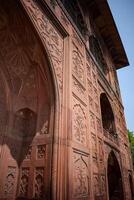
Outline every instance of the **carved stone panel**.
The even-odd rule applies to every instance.
[[[85,69],[84,62],[84,58],[80,52],[74,44],[73,47],[72,57],[73,65],[73,74],[84,86],[85,82]]]
[[[97,145],[96,134],[95,136],[92,132],[92,155],[94,159],[97,159]]]
[[[7,173],[5,182],[4,191],[4,195],[9,198],[9,197],[12,198],[15,192],[15,188],[16,178],[16,167],[9,166],[7,170]]]
[[[96,196],[100,194],[99,180],[99,175],[97,174],[93,174],[93,178],[94,192],[94,196]]]
[[[37,167],[35,171],[35,184],[34,197],[38,199],[40,199],[44,198],[45,200],[44,187],[45,189],[44,184],[44,167]]]
[[[83,197],[87,197],[89,194],[89,181],[88,164],[88,156],[82,155],[82,154],[78,152],[74,152],[73,155],[73,199],[81,198]]]
[[[96,124],[95,119],[95,115],[91,112],[89,112],[89,118],[91,127],[95,132]]]
[[[85,145],[86,145],[87,131],[87,127],[86,122],[87,124],[86,117],[86,113],[85,109],[86,109],[79,101],[75,99],[75,98],[74,96],[73,103],[73,115],[72,130],[73,139],[77,142],[82,144]]]
[[[86,102],[86,91],[82,84],[73,77],[73,91],[77,96],[78,97],[84,102]]]
[[[19,193],[19,197],[21,197],[26,198],[28,195],[28,191],[29,177],[29,168],[22,168],[20,174],[20,180]]]

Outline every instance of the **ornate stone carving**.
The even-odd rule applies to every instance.
[[[41,159],[45,158],[46,149],[46,145],[38,145],[37,148],[37,159]]]
[[[86,100],[86,92],[84,87],[74,78],[73,79],[73,90],[76,95],[83,101],[85,102]]]
[[[41,133],[39,134],[47,134],[48,132],[48,120],[46,120],[46,121],[43,125],[42,130],[41,128]]]
[[[77,153],[74,153],[73,160],[74,160],[73,175],[73,186],[74,184],[73,191],[73,196],[76,198],[83,196],[88,196],[89,191],[88,184],[89,179],[88,172],[87,161],[87,157],[85,156],[83,156]]]
[[[94,159],[97,159],[97,144],[96,137],[92,132],[92,155]]]
[[[93,174],[93,178],[94,190],[94,194],[95,196],[99,194],[100,193],[99,184],[99,175],[97,174]]]
[[[25,157],[25,159],[30,160],[31,159],[32,147],[31,145],[28,149],[27,153]]]
[[[73,125],[72,132],[74,140],[85,145],[86,143],[86,136],[87,132],[86,121],[86,117],[85,112],[83,107],[80,103],[76,104],[78,103],[74,104],[73,109]]]
[[[95,116],[91,111],[90,114],[90,120],[91,128],[94,129],[95,129]]]
[[[62,89],[63,75],[63,68],[62,70],[63,64],[63,44],[63,40],[62,38],[54,27],[50,22],[46,15],[40,10],[36,2],[32,0],[22,0],[22,2],[28,11],[29,14],[32,18],[37,29],[42,40],[47,47],[52,59],[56,74],[58,79],[59,87],[61,89]]]
[[[85,77],[84,64],[83,59],[84,59],[83,57],[77,48],[78,47],[73,46],[72,58],[73,62],[73,73],[76,78],[83,84],[85,83]]]
[[[104,174],[103,176],[102,174],[100,178],[100,182],[101,192],[102,194],[106,192],[105,178]]]
[[[37,167],[35,171],[35,195],[34,193],[35,198],[39,198],[38,199],[44,198],[45,200],[44,185],[44,168],[42,167]]]
[[[69,26],[69,22],[67,18],[63,12],[61,10],[61,13],[60,18],[63,24],[67,27]]]
[[[103,160],[104,155],[103,148],[102,140],[99,140],[99,157],[100,161],[104,161]]]
[[[7,174],[5,182],[4,191],[5,196],[12,197],[15,191],[14,192],[15,187],[14,189],[15,185],[16,175],[16,167],[13,167],[9,166],[7,170]]]
[[[73,40],[75,44],[76,44],[79,49],[79,51],[80,49],[82,54],[83,49],[83,44],[79,37],[78,36],[78,35],[73,29],[72,33],[73,31],[72,36]]]
[[[98,92],[96,88],[94,87],[93,86],[94,95],[94,99],[98,104]]]
[[[101,122],[101,120],[97,118],[96,121],[97,130],[98,134],[102,133]]]
[[[21,171],[20,183],[19,190],[19,197],[21,197],[26,198],[28,194],[28,188],[29,174],[29,168],[22,168]]]
[[[90,110],[94,110],[94,102],[91,96],[88,96],[89,102],[89,108]]]
[[[98,116],[99,114],[99,106],[96,102],[95,104],[95,111]]]
[[[91,96],[93,96],[93,89],[92,82],[88,80],[87,81],[88,94]]]

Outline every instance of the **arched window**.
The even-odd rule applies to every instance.
[[[90,50],[92,53],[98,64],[103,71],[104,72],[106,73],[106,65],[103,55],[100,45],[98,41],[95,36],[93,36],[93,35],[89,37],[89,42]]]
[[[101,114],[102,116],[102,124],[104,129],[115,136],[116,136],[115,126],[114,115],[109,101],[105,93],[102,93],[100,97]]]

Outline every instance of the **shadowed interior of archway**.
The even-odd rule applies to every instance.
[[[1,67],[0,76],[0,90],[1,88],[0,97],[0,175],[1,173],[0,182],[0,199],[13,200],[17,198],[26,200],[31,199],[50,199],[51,166],[52,154],[53,124],[54,95],[52,79],[46,55],[42,46],[31,24],[19,2],[14,0],[4,1],[0,0],[0,69]]]
[[[109,196],[109,200],[123,200],[124,198],[123,191],[122,178],[119,164],[117,159],[113,151],[109,154],[108,163],[107,171],[108,181],[108,186]]]

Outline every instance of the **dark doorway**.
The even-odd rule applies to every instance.
[[[123,189],[121,173],[120,169],[119,164],[115,155],[114,152],[111,152],[108,159],[108,166],[107,170],[108,182],[109,200],[124,200]]]
[[[133,183],[132,181],[132,177],[129,173],[129,181],[131,194],[131,199],[133,200],[134,198]]]

